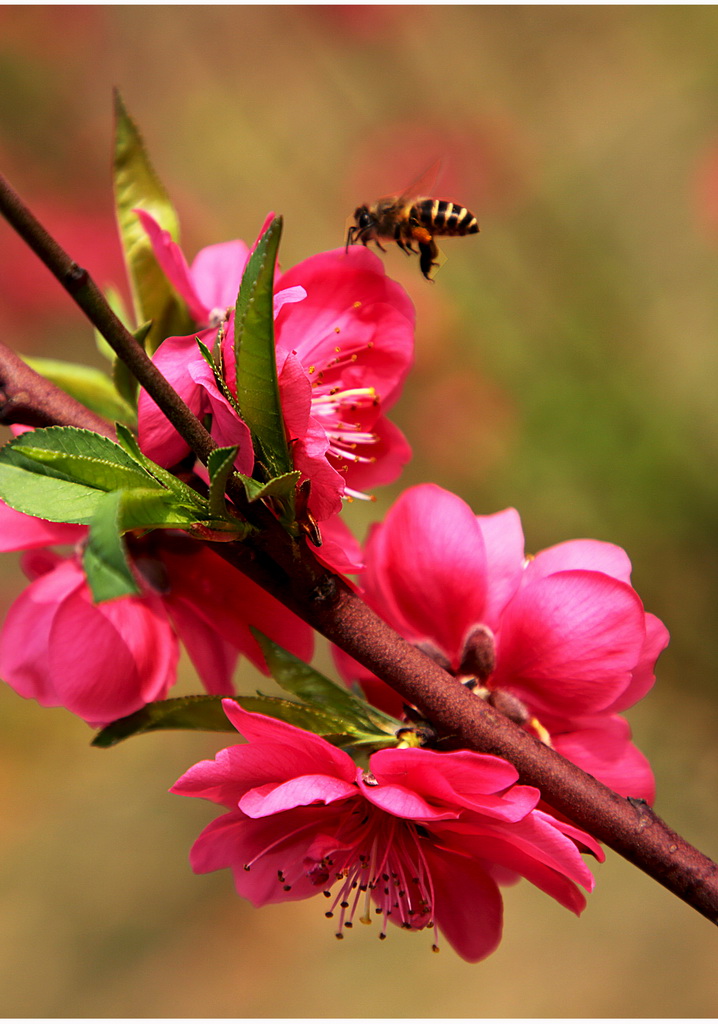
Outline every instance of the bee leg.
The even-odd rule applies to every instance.
[[[434,260],[438,255],[438,248],[432,237],[428,242],[419,242],[420,260],[420,268],[422,273],[427,280],[431,280],[430,274],[432,267],[440,265]]]
[[[375,237],[373,240],[376,245],[382,252],[386,253],[387,250],[381,245],[381,243],[378,238]]]
[[[395,240],[402,251],[409,255],[414,251],[411,246],[411,245],[404,242],[398,235]]]

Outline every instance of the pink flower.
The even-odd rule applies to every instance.
[[[308,508],[319,522],[339,513],[343,498],[362,496],[365,490],[396,479],[411,452],[402,434],[383,414],[397,399],[413,358],[414,309],[404,290],[386,277],[381,261],[372,253],[358,247],[346,253],[343,249],[316,255],[276,278],[281,287],[275,294],[275,332],[280,398],[295,465],[312,484]],[[212,415],[212,436],[222,445],[239,445],[237,468],[246,475],[252,473],[254,458],[249,431],[218,387],[192,336],[165,339],[153,359],[197,416]],[[207,256],[216,246],[203,251],[189,270],[177,248],[147,214],[140,214],[161,265],[201,324],[214,324],[198,335],[210,349],[216,339],[216,314],[234,303],[241,274],[239,248],[226,260]],[[139,404],[139,436],[144,452],[161,464],[169,467],[188,454],[187,446],[144,393]],[[233,313],[228,313],[222,334],[221,353],[228,387],[235,391]],[[204,291],[201,297],[197,264],[200,259],[209,272],[202,279]]]
[[[510,717],[620,793],[653,801],[654,781],[648,762],[630,741],[629,726],[616,714],[636,703],[653,686],[655,661],[668,642],[668,632],[658,618],[648,613],[630,583],[631,566],[625,551],[611,544],[590,540],[565,541],[526,560],[519,514],[511,508],[489,516],[476,516],[462,500],[434,485],[421,485],[407,490],[371,534],[365,548],[366,569],[363,578],[366,599],[387,622]],[[362,681],[371,699],[395,713],[400,702],[396,695],[383,699],[391,691],[340,651],[336,659],[346,678]]]
[[[232,673],[240,652],[266,673],[266,663],[248,626],[253,625],[305,660],[312,655],[311,629],[251,581],[236,572],[215,553],[179,533],[157,531],[140,540],[129,540],[141,594],[94,605],[81,567],[79,547],[87,532],[86,528],[48,522],[23,515],[0,503],[0,551],[31,549],[22,562],[31,583],[11,606],[0,634],[0,676],[23,697],[32,698],[46,706],[63,706],[95,726],[132,714],[149,702],[164,698],[175,681],[180,639],[186,648],[208,693],[233,694]],[[79,546],[69,558],[39,548],[70,542]]]
[[[199,873],[230,867],[239,893],[256,906],[334,892],[328,917],[338,913],[337,934],[340,938],[356,916],[368,923],[373,902],[381,920],[383,939],[388,921],[410,930],[440,929],[457,952],[468,961],[480,961],[495,949],[501,938],[502,908],[499,886],[525,877],[578,915],[586,903],[575,882],[591,892],[594,880],[578,853],[576,841],[603,858],[592,838],[536,808],[540,794],[535,788],[515,784],[519,775],[512,766],[497,757],[464,751],[441,753],[417,748],[385,750],[372,754],[367,771],[322,738],[276,720],[243,711],[234,701],[224,700],[226,716],[249,742],[221,750],[214,760],[197,763],[171,788],[173,793],[209,799],[231,809],[204,829],[191,851],[192,868]]]

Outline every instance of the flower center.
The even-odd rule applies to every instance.
[[[376,461],[376,455],[361,449],[377,445],[379,438],[371,428],[376,420],[381,398],[373,386],[356,387],[344,385],[344,374],[349,372],[350,379],[357,374],[352,368],[362,353],[371,350],[373,342],[352,346],[351,342],[344,342],[335,348],[336,355],[317,372],[316,366],[308,366],[308,372],[312,381],[311,413],[320,421],[331,443],[327,454],[340,462],[339,471],[346,472],[350,464],[370,464]],[[344,495],[349,498],[370,499],[370,495],[347,488]],[[339,334],[342,328],[334,327],[335,332]]]
[[[539,738],[546,746],[552,746],[551,735],[537,717],[533,716],[530,710],[522,700],[511,692],[494,687],[491,681],[491,676],[494,671],[496,662],[494,633],[489,627],[479,624],[472,629],[465,640],[460,660],[458,672],[454,670],[447,658],[430,644],[420,645],[425,652],[431,656],[451,674],[460,679],[474,694],[493,706],[499,712]]]
[[[336,937],[344,938],[344,930],[352,928],[354,918],[358,913],[361,924],[372,924],[372,903],[381,918],[380,940],[385,939],[390,920],[407,930],[421,930],[428,927],[434,930],[433,949],[438,950],[438,932],[432,917],[433,903],[433,886],[421,846],[421,839],[428,836],[422,826],[397,819],[372,809],[359,826],[350,849],[338,853],[325,865],[331,872],[339,886],[334,895],[329,887],[324,890],[325,897],[334,899],[325,916],[333,918],[338,915]]]
[[[336,920],[336,937],[342,939],[357,917],[362,924],[371,924],[376,913],[381,917],[380,939],[385,940],[389,921],[409,930],[434,929],[433,949],[438,950],[438,933],[433,917],[434,895],[432,882],[422,845],[430,836],[421,825],[396,818],[374,807],[357,794],[330,819],[322,815],[320,831],[314,815],[289,836],[285,834],[260,852],[244,868],[248,871],[265,855],[276,857],[277,851],[290,838],[293,860],[277,871],[278,881],[285,893],[304,880],[333,902],[324,916]],[[303,833],[308,838],[305,857],[296,857],[296,842]],[[364,780],[372,785],[371,777]]]

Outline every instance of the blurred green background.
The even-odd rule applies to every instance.
[[[407,486],[428,479],[458,492],[480,513],[515,505],[522,513],[529,551],[581,535],[614,541],[629,550],[638,593],[673,633],[652,694],[629,714],[636,739],[657,770],[659,814],[708,854],[718,858],[718,543],[718,407],[715,396],[718,365],[718,8],[708,7],[189,7],[5,7],[0,10],[0,167],[63,243],[103,283],[122,281],[110,192],[111,87],[119,86],[180,213],[187,252],[229,238],[253,239],[269,208],[284,214],[283,266],[343,243],[345,220],[357,204],[399,189],[439,157],[445,161],[438,192],[474,209],[483,227],[479,237],[446,240],[447,262],[431,286],[397,249],[385,255],[387,271],[405,286],[418,308],[417,365],[394,416],[410,438],[416,455],[400,483],[346,514],[359,533]],[[526,883],[505,892],[506,937],[498,952],[482,965],[465,965],[446,945],[432,956],[429,935],[359,929],[339,944],[316,901],[255,910],[235,896],[229,873],[192,877],[186,851],[214,811],[210,805],[165,795],[185,767],[224,744],[214,736],[150,735],[110,751],[89,749],[89,729],[62,710],[44,710],[4,688],[0,693],[0,1013],[6,1016],[433,1017],[706,1017],[718,1013],[717,938],[711,925],[614,854],[597,871],[598,885],[580,922]],[[19,351],[99,363],[90,331],[50,276],[0,223],[0,334]],[[2,612],[23,586],[16,557],[2,558]],[[182,685],[196,688],[187,665]]]

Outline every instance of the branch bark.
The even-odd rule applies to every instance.
[[[343,581],[322,567],[303,541],[290,538],[266,508],[248,505],[242,488],[231,481],[227,491],[239,509],[262,528],[251,544],[217,544],[218,553],[396,690],[427,717],[443,734],[455,737],[467,747],[503,757],[517,767],[523,782],[539,787],[546,802],[651,876],[710,920],[718,924],[718,866],[675,833],[643,802],[626,800],[540,742],[469,691],[380,620]],[[0,175],[0,210],[75,300],[203,462],[216,444],[109,308],[90,276],[48,235],[5,180]],[[26,377],[25,407],[47,416],[49,408],[39,389],[35,394],[32,380]]]
[[[6,425],[19,424],[35,427],[58,425],[76,426],[114,438],[114,431],[109,423],[43,377],[26,364],[19,356],[5,345],[0,342],[0,422]]]

